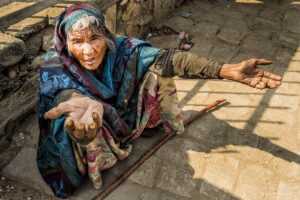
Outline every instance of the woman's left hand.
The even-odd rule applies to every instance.
[[[272,63],[272,61],[267,60],[263,59],[259,59],[251,58],[253,59],[246,60],[241,62],[237,64],[224,64],[220,72],[220,77],[227,79],[232,80],[248,85],[248,86],[260,89],[271,88],[275,88],[281,84],[282,77],[267,71],[261,69],[256,65],[268,65]]]

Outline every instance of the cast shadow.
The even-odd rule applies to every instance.
[[[257,134],[250,129],[239,129],[234,127],[230,125],[225,121],[218,119],[211,113],[215,110],[220,108],[215,108],[208,112],[200,119],[197,119],[188,126],[186,128],[186,132],[189,133],[188,137],[191,137],[206,145],[201,145],[201,148],[196,150],[202,152],[209,153],[213,150],[222,147],[226,147],[227,145],[244,146],[255,148],[273,155],[275,157],[280,158],[289,162],[300,164],[300,157],[298,154],[280,146],[279,146],[272,142],[281,138],[271,137],[263,137]],[[199,124],[201,120],[202,120],[202,123],[208,123],[212,124],[203,129],[197,128],[197,124]],[[196,112],[194,111],[185,111],[184,114]],[[191,130],[199,130],[198,134]],[[233,152],[228,152],[224,151],[224,153],[231,153]]]

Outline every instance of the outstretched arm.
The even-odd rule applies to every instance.
[[[226,79],[235,81],[248,85],[248,86],[260,89],[271,88],[275,88],[281,84],[282,77],[267,71],[265,71],[259,68],[258,65],[268,65],[272,63],[272,61],[267,60],[263,59],[259,59],[251,58],[253,59],[246,60],[236,64],[224,64],[221,69],[220,72],[220,77]]]

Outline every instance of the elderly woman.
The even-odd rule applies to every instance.
[[[223,78],[236,81],[260,89],[277,87],[280,83],[281,77],[259,69],[256,65],[266,65],[272,62],[262,59],[250,59],[237,64],[222,64],[216,61],[198,57],[193,54],[176,50],[166,50],[153,47],[148,43],[129,37],[121,37],[117,38],[105,27],[103,15],[89,5],[75,5],[64,11],[60,16],[55,28],[54,47],[50,48],[45,57],[45,62],[41,69],[40,86],[39,117],[40,134],[37,161],[41,174],[56,195],[60,197],[69,197],[88,175],[95,188],[101,188],[101,171],[114,165],[118,159],[124,159],[130,154],[131,150],[130,142],[140,136],[145,128],[150,128],[162,125],[167,132],[174,131],[181,134],[184,130],[181,112],[174,82],[172,76],[178,76],[184,78]]]

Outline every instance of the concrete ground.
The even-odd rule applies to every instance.
[[[176,78],[176,83],[185,119],[192,113],[203,108],[207,104],[219,99],[227,99],[228,103],[208,113],[188,126],[184,134],[173,138],[169,141],[150,158],[123,183],[105,199],[110,200],[120,199],[125,200],[149,200],[228,199],[276,199],[295,200],[300,198],[300,102],[299,98],[300,90],[300,2],[295,0],[238,0],[234,1],[200,0],[188,0],[184,5],[172,13],[162,24],[178,31],[184,31],[190,34],[195,45],[190,51],[200,55],[228,63],[235,63],[251,57],[265,58],[273,61],[273,65],[262,67],[283,76],[282,86],[274,90],[258,90],[236,83],[225,80],[184,80]],[[165,38],[156,44],[162,47],[166,46],[173,42]],[[182,11],[189,11],[192,15],[187,18],[181,16]],[[81,192],[88,194],[90,188],[86,188]],[[88,199],[89,197],[82,198],[79,193],[78,199]],[[147,139],[141,142],[147,145]]]

